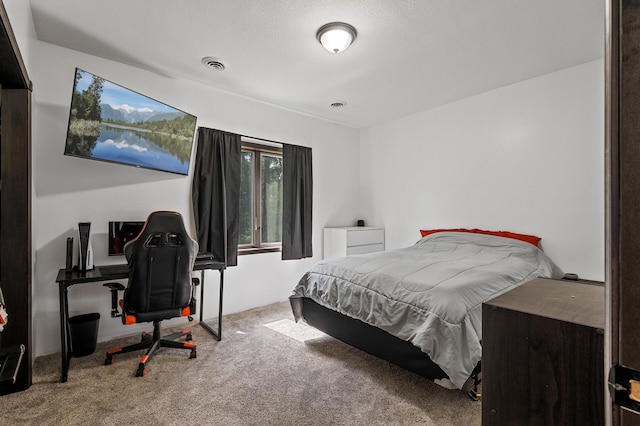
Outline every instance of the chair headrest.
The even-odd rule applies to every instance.
[[[186,234],[187,232],[185,228],[183,218],[180,213],[173,211],[155,211],[150,214],[147,219],[144,226],[139,235],[142,235],[146,233],[157,232],[159,231]]]
[[[140,247],[139,244],[143,244],[147,247],[153,247],[162,245],[166,242],[172,245],[180,246],[185,244],[187,240],[191,239],[184,225],[183,217],[180,213],[173,211],[155,211],[150,214],[147,219],[143,228],[135,239],[128,242],[125,247],[125,255],[129,253],[134,246]],[[163,241],[156,240],[155,235],[162,235]]]

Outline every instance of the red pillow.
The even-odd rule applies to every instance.
[[[420,230],[422,237],[435,233],[440,232],[464,232],[480,234],[484,234],[510,238],[527,242],[535,246],[539,244],[541,238],[536,236],[524,234],[520,234],[507,231],[492,231],[477,229],[472,229],[459,228],[455,229],[444,229],[424,230]]]
[[[443,232],[468,232],[472,233],[474,231],[470,229],[459,228],[455,229],[442,229],[424,230],[420,230],[421,236],[423,237],[434,233]]]

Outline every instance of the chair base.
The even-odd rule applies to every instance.
[[[162,347],[166,347],[191,350],[189,359],[197,358],[196,345],[188,342],[192,340],[191,330],[187,329],[179,332],[173,333],[162,338],[160,330],[160,325],[161,321],[153,321],[154,327],[153,336],[148,333],[142,333],[141,342],[124,347],[112,349],[107,351],[104,365],[114,364],[113,356],[119,354],[131,352],[144,349],[147,349],[146,353],[141,358],[136,373],[136,377],[143,377],[146,373],[146,365],[158,349]],[[187,342],[179,342],[175,340],[184,336]]]

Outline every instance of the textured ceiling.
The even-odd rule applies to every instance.
[[[40,40],[170,76],[189,79],[221,89],[356,128],[371,126],[502,86],[597,59],[604,55],[604,0],[324,0],[55,0],[30,0],[37,35]],[[359,35],[351,48],[340,54],[327,53],[315,39],[316,30],[326,22],[343,21],[356,27]],[[229,67],[221,73],[207,69],[199,61],[206,56],[220,57]],[[347,101],[345,108],[331,108],[330,104],[336,101]]]

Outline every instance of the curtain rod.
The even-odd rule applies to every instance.
[[[241,138],[245,139],[259,142],[265,144],[263,143],[269,144],[280,147],[285,144],[281,142],[278,142],[262,138],[259,138],[251,136],[243,135],[239,135],[241,136]]]
[[[295,146],[299,146],[297,145],[284,143],[262,138],[239,134],[235,133],[238,135],[242,138],[246,139],[250,142],[251,141],[256,141],[257,143],[261,143],[266,145],[270,145],[278,147],[281,147],[285,145]],[[217,129],[210,129],[213,130],[218,130],[226,133],[230,133],[223,130]],[[204,128],[202,129],[207,129],[206,127],[200,126],[198,126]]]

